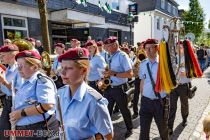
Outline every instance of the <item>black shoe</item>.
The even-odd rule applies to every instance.
[[[127,138],[132,135],[133,131],[132,133],[132,130],[127,130],[124,136],[126,138]]]
[[[183,128],[184,127],[187,126],[187,120],[183,120],[182,123]]]
[[[169,127],[168,132],[170,136],[173,134],[173,129],[170,129]]]
[[[138,116],[138,114],[133,114],[132,117],[132,119],[136,119]]]

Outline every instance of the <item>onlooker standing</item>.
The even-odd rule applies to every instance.
[[[43,54],[42,53],[44,50],[42,44],[40,40],[36,40],[35,44],[35,48],[38,50],[39,54]]]
[[[206,58],[207,62],[207,66],[205,67],[208,67],[210,62],[210,47],[206,46],[207,60]]]
[[[204,44],[201,44],[200,49],[197,50],[197,58],[200,65],[200,67],[202,71],[203,72],[205,68],[205,58],[207,54],[205,50],[204,49]]]

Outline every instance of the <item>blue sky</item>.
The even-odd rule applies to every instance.
[[[206,19],[206,22],[209,23],[208,22],[210,18],[210,1],[208,0],[199,0],[200,4],[203,9],[205,14],[206,14],[206,18],[205,16]],[[179,5],[180,5],[179,8],[180,9],[188,9],[189,7],[189,0],[176,0]],[[208,23],[207,25],[206,23],[206,27],[207,27]]]

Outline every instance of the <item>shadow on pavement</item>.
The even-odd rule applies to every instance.
[[[180,134],[181,134],[185,127],[182,126],[182,123],[180,123],[175,129],[173,135],[171,137],[172,140],[177,140]]]

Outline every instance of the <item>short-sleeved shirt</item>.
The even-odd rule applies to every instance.
[[[178,75],[182,72],[186,72],[185,66],[184,65],[179,68],[179,72],[177,76],[178,83],[185,84],[185,83],[189,83],[191,80],[191,79],[186,77],[185,75],[185,77],[181,77]],[[185,62],[184,56],[182,56],[180,60],[180,64],[184,64]],[[179,56],[177,56],[177,59],[179,63]]]
[[[53,82],[49,79],[44,77],[45,79],[45,83],[36,76],[41,72],[37,72],[33,74],[30,79],[24,81],[24,82],[17,92],[15,96],[15,110],[21,110],[28,107],[34,106],[34,104],[32,105],[28,102],[31,101],[36,101],[42,104],[55,104],[55,95],[57,91],[55,86]],[[17,121],[16,125],[19,126],[27,125],[36,123],[44,120],[43,116],[40,114],[41,115],[28,116],[24,117]],[[47,118],[55,112],[55,108],[52,109],[45,113],[45,117]]]
[[[99,55],[97,55],[93,56],[90,60],[90,70],[88,76],[88,81],[96,81],[101,79],[102,71],[104,71],[105,67],[106,67],[106,63],[103,57]]]
[[[59,61],[58,62],[58,57],[60,56],[56,56],[54,59],[53,66],[52,64],[52,69],[55,73],[61,66],[61,65]]]
[[[100,53],[100,54],[104,59],[107,64],[108,62],[109,56],[108,52],[107,52],[104,50],[103,49]]]
[[[120,73],[126,72],[132,69],[131,61],[127,54],[125,52],[118,50],[110,56],[109,61],[109,66],[112,71]],[[111,84],[112,86],[116,86],[126,83],[128,80],[128,78],[120,78],[112,76],[110,78],[112,82]]]
[[[97,92],[92,88],[88,86],[85,82],[83,82],[76,91],[73,97],[70,96],[70,87],[67,85],[63,87],[58,90],[58,94],[60,97],[61,104],[62,116],[64,123],[65,130],[67,137],[68,140],[82,139],[86,139],[91,137],[95,135],[97,133],[101,133],[102,135],[106,135],[113,132],[113,127],[112,123],[107,106],[108,105],[108,101],[104,98],[102,96],[102,98],[98,100],[89,92]],[[59,121],[58,112],[57,114],[57,118]]]
[[[13,80],[13,84],[15,85],[13,85],[15,90],[18,90],[22,84],[23,82],[23,80],[20,75],[17,68],[17,63],[16,63],[11,67],[8,66],[5,73],[5,77],[8,83],[12,83]],[[1,84],[1,88],[2,92],[6,94],[8,96],[12,96],[12,91],[5,86],[6,85]]]
[[[149,63],[149,65],[153,79],[156,82],[158,67],[158,63],[159,63],[157,59],[152,63],[148,58],[143,61],[142,62],[139,67],[139,78],[143,80],[144,80],[143,91],[142,95],[146,97],[152,99],[150,100],[158,99],[155,94],[153,88],[149,75],[147,68],[147,63]],[[166,96],[166,93],[160,93],[160,94],[162,98]]]

